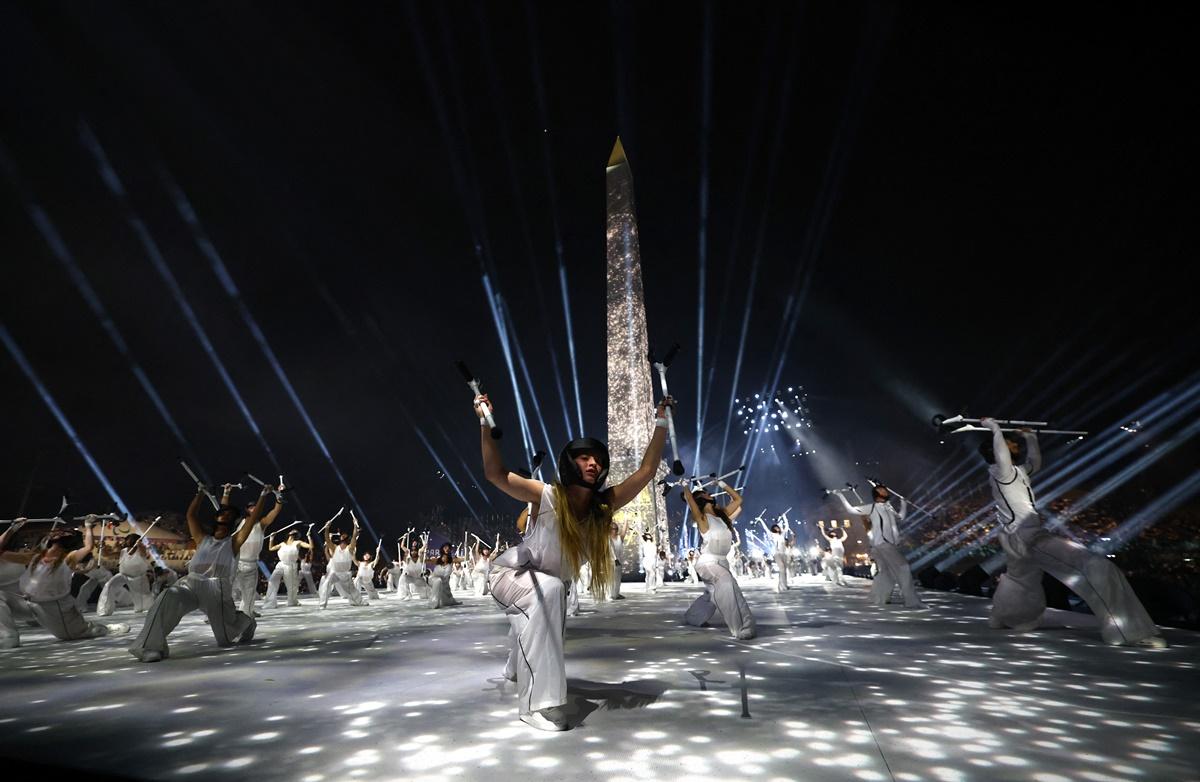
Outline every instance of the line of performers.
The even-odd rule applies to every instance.
[[[597,601],[619,600],[623,535],[613,516],[652,481],[662,458],[671,397],[658,404],[654,431],[638,469],[618,484],[607,486],[609,455],[604,442],[590,438],[573,439],[558,455],[558,481],[545,482],[507,468],[489,428],[490,399],[475,396],[485,474],[490,483],[526,506],[517,521],[521,542],[507,549],[478,545],[469,569],[476,584],[508,618],[510,643],[504,677],[516,682],[520,721],[545,731],[567,730],[564,646],[566,619],[584,589]],[[1008,566],[993,597],[990,626],[1027,631],[1039,625],[1046,607],[1041,573],[1050,572],[1085,600],[1100,622],[1102,638],[1108,643],[1159,648],[1167,645],[1121,572],[1105,557],[1044,528],[1030,480],[1042,463],[1035,434],[1005,434],[994,421],[983,419],[993,435],[981,448],[1001,525],[1000,537]],[[204,612],[218,645],[229,646],[253,640],[257,625],[253,608],[263,531],[282,510],[282,488],[265,487],[239,527],[240,511],[229,503],[229,486],[211,522],[200,517],[207,491],[197,491],[186,513],[188,530],[196,546],[185,576],[158,589],[130,586],[150,579],[134,562],[140,543],[127,541],[104,605],[118,602],[121,588],[146,619],[129,652],[146,663],[168,657],[167,637],[187,612]],[[36,622],[60,640],[79,640],[130,631],[128,625],[88,621],[70,592],[71,577],[94,557],[94,517],[87,517],[81,530],[54,530],[30,550],[8,550],[19,522],[0,535],[0,648],[19,644],[19,622]],[[743,497],[722,481],[731,501],[722,507],[705,488],[683,493],[689,512],[703,539],[693,570],[705,588],[682,617],[692,627],[723,623],[733,638],[743,641],[756,637],[756,621],[730,565]],[[898,585],[906,608],[925,608],[915,590],[910,566],[899,549],[907,502],[894,506],[889,489],[879,484],[868,504],[854,505],[839,495],[848,513],[869,518],[871,554],[879,569],[869,599],[883,607]],[[447,543],[430,561],[427,536],[412,541],[388,574],[390,587],[407,599],[428,597],[434,607],[456,604],[449,586],[462,562]],[[359,527],[356,518],[349,536],[324,527],[324,551],[329,567],[316,593],[323,608],[334,590],[356,605],[375,595],[372,581],[379,552],[365,555],[352,574]],[[267,606],[275,606],[282,583],[293,606],[313,540],[294,531],[281,544],[267,538],[280,559],[268,584]],[[770,528],[779,572],[777,590],[787,590],[786,527]],[[840,574],[844,532],[820,528],[832,549],[826,565]]]

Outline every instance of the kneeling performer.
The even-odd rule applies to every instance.
[[[704,489],[682,493],[703,538],[701,554],[694,567],[705,586],[705,592],[694,601],[685,614],[687,625],[704,626],[718,611],[733,637],[742,640],[754,638],[756,634],[756,623],[748,605],[728,564],[728,555],[733,543],[733,517],[740,512],[743,497],[734,489],[722,481],[717,484],[733,498],[726,508],[719,507],[712,496]]]

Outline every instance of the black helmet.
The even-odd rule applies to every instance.
[[[597,492],[601,491],[608,475],[609,467],[609,452],[606,444],[594,438],[579,438],[569,442],[560,453],[558,463],[558,472],[560,481],[566,486],[575,485],[583,486]],[[587,484],[574,461],[575,456],[583,452],[594,452],[601,465],[601,469],[594,484]]]

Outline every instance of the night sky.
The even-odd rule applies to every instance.
[[[0,260],[0,320],[130,509],[182,509],[193,489],[175,460],[184,452],[58,255],[76,264],[207,472],[217,481],[276,472],[148,251],[149,236],[309,513],[327,517],[347,495],[242,315],[252,316],[373,526],[393,530],[432,505],[467,513],[418,434],[417,426],[478,512],[514,511],[517,503],[471,487],[482,478],[470,393],[452,365],[465,359],[496,401],[510,467],[522,463],[513,392],[482,282],[485,272],[510,311],[555,452],[568,435],[554,362],[574,420],[574,396],[558,271],[561,242],[586,432],[605,436],[604,164],[619,133],[634,173],[651,344],[684,346],[671,374],[685,463],[693,468],[697,406],[708,402],[701,473],[737,465],[747,440],[734,424],[724,465],[718,465],[745,310],[751,311],[736,395],[761,391],[778,364],[773,357],[790,295],[800,308],[780,379],[807,388],[818,456],[790,457],[785,439],[754,463],[748,505],[814,505],[821,486],[863,461],[900,488],[920,483],[967,447],[941,446],[928,421],[934,412],[1046,417],[1072,428],[1106,428],[1198,367],[1194,293],[1184,282],[1196,256],[1194,25],[1167,9],[1101,17],[1097,5],[968,7],[962,4],[444,3],[36,3],[0,6]],[[1,351],[3,420],[0,515],[42,515],[68,487],[82,510],[106,510],[109,497],[8,351]],[[698,274],[705,259],[703,396],[697,400]],[[1198,461],[1195,441],[1156,468],[1168,484]],[[121,182],[101,178],[98,152]],[[226,286],[213,268],[213,252],[229,272]]]

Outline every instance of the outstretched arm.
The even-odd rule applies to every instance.
[[[630,503],[655,476],[661,459],[667,435],[666,412],[668,406],[674,408],[674,400],[668,397],[658,404],[656,426],[651,440],[646,449],[641,464],[637,470],[625,480],[613,487],[608,492],[612,508],[614,511]]]
[[[859,506],[852,505],[839,490],[836,494],[838,499],[846,510],[853,515],[865,516],[870,515],[872,507],[869,503]]]
[[[708,533],[708,525],[707,518],[690,492],[685,489],[682,494],[689,508],[691,514],[702,535]]]
[[[474,407],[480,423],[481,435],[481,447],[485,476],[487,480],[499,489],[513,498],[523,502],[534,502],[540,500],[544,486],[543,482],[532,478],[526,478],[506,468],[497,441],[491,437],[491,431],[486,422],[481,405],[485,404],[495,412],[487,395],[480,395],[474,399]]]
[[[999,470],[1000,475],[1005,477],[1002,483],[1011,483],[1016,477],[1015,467],[1013,465],[1010,452],[1007,443],[1000,426],[993,418],[982,418],[979,423],[992,431],[992,439],[994,464]]]

